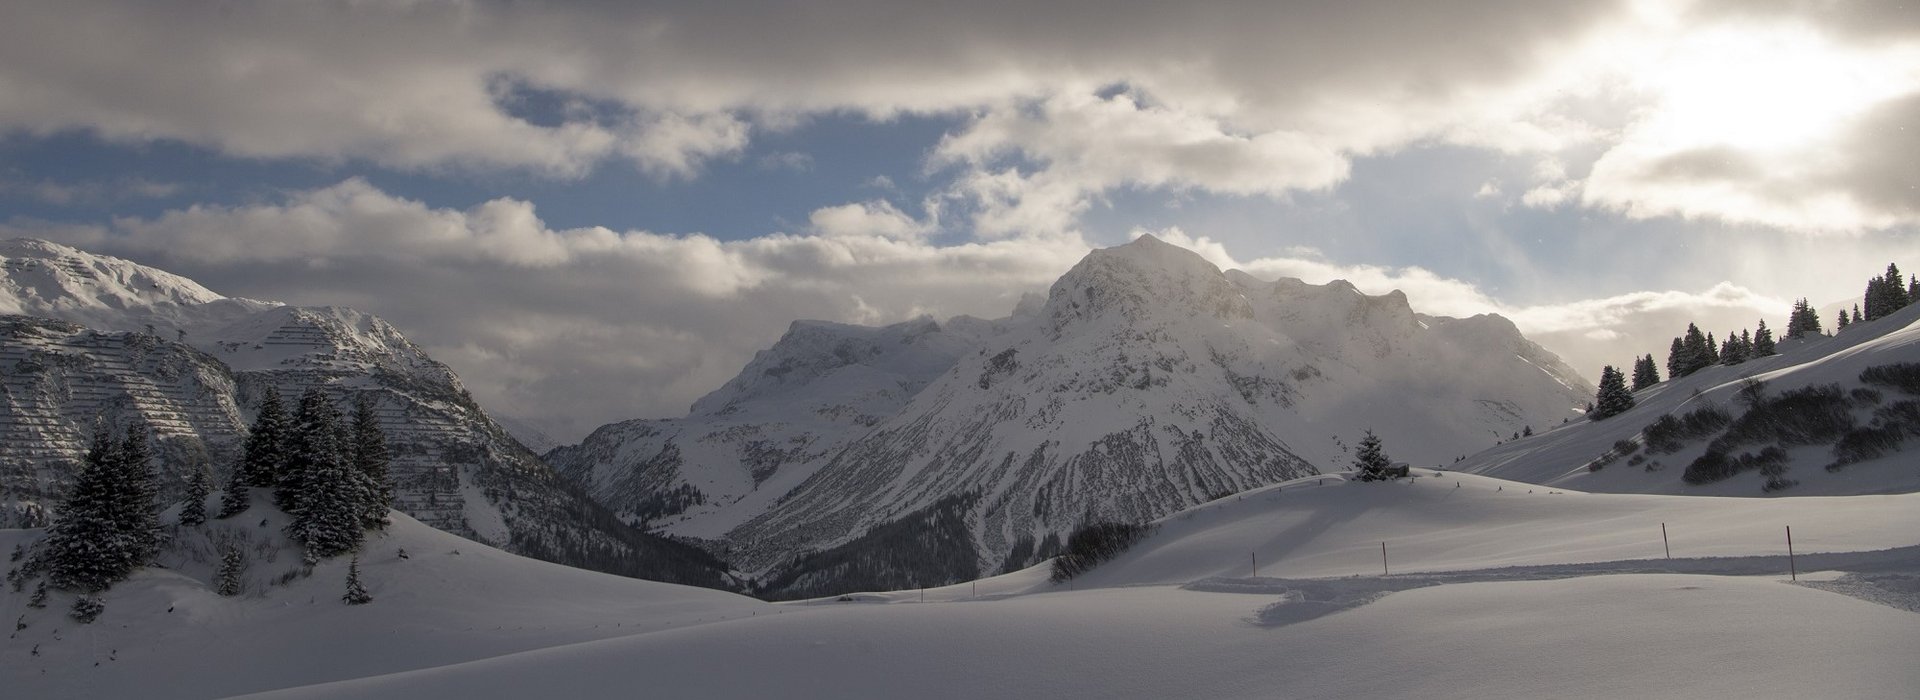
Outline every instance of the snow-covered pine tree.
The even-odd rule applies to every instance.
[[[206,500],[212,493],[212,479],[205,463],[195,464],[188,481],[186,498],[179,515],[179,525],[190,526],[203,524],[207,520]]]
[[[250,509],[250,488],[243,464],[236,464],[223,489],[220,509],[216,517],[222,520],[233,517]]]
[[[264,390],[261,404],[243,446],[243,457],[239,468],[246,485],[253,487],[278,487],[282,471],[286,468],[289,424],[281,396],[273,386],[269,385]]]
[[[1758,323],[1754,334],[1753,357],[1765,357],[1777,354],[1774,337],[1762,318]]]
[[[1624,374],[1609,364],[1604,367],[1601,375],[1595,402],[1595,406],[1591,414],[1592,419],[1601,420],[1621,413],[1633,407],[1635,401],[1625,382]]]
[[[223,550],[221,563],[216,575],[215,586],[217,594],[224,596],[234,596],[242,593],[242,581],[241,577],[245,567],[245,560],[243,552],[237,545],[230,544]]]
[[[1372,481],[1386,479],[1387,470],[1391,467],[1391,461],[1384,452],[1380,438],[1369,427],[1357,447],[1353,464],[1357,479],[1361,481]]]
[[[282,482],[292,496],[291,521],[287,527],[287,535],[307,548],[307,559],[314,561],[354,550],[363,540],[362,511],[355,473],[340,439],[344,431],[338,409],[319,389],[310,389],[301,397],[293,425],[288,475]]]
[[[346,583],[346,590],[342,598],[348,605],[359,605],[371,602],[373,598],[366,590],[361,582],[358,563],[358,557],[356,554],[350,561]]]
[[[387,523],[387,513],[392,503],[393,491],[388,475],[390,458],[385,436],[379,424],[371,399],[363,395],[355,400],[351,431],[352,463],[359,482],[361,494],[361,523],[367,528],[383,528]]]
[[[129,574],[136,565],[131,539],[124,535],[115,519],[115,492],[121,477],[114,440],[104,426],[98,426],[82,467],[52,525],[40,555],[53,585],[58,588],[86,592],[100,591]]]
[[[151,465],[148,429],[145,425],[131,426],[122,440],[115,460],[119,476],[116,491],[114,519],[124,536],[130,538],[135,567],[142,566],[158,552],[163,536],[158,515],[157,490]]]

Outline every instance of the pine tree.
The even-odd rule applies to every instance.
[[[1681,346],[1680,363],[1669,375],[1676,377],[1689,375],[1717,362],[1717,354],[1714,350],[1710,337],[1702,333],[1695,324],[1690,323]]]
[[[122,522],[123,509],[122,490],[127,487],[119,448],[107,429],[98,427],[82,468],[48,533],[42,560],[55,587],[84,592],[97,592],[124,578],[145,561],[141,553],[144,540],[133,532],[130,523]]]
[[[1677,378],[1685,375],[1686,360],[1685,362],[1686,352],[1684,341],[1679,337],[1675,337],[1672,342],[1667,363],[1667,372],[1669,377]]]
[[[1856,303],[1853,308],[1852,315],[1852,322],[1857,323],[1864,320],[1861,310],[1860,305]]]
[[[243,446],[241,469],[246,485],[254,487],[278,487],[287,463],[289,425],[281,397],[275,388],[270,385],[265,390],[260,408]],[[281,495],[276,493],[276,503]]]
[[[1895,312],[1907,306],[1911,302],[1907,282],[1894,263],[1889,263],[1885,277],[1886,297],[1888,306],[1887,313]]]
[[[344,430],[338,410],[325,394],[316,389],[310,389],[301,397],[293,425],[289,466],[281,487],[291,495],[289,511],[293,517],[287,528],[287,534],[305,547],[310,562],[356,549],[364,538],[361,519],[364,512],[355,471],[340,440]]]
[[[1850,324],[1850,320],[1849,315],[1845,309],[1842,309],[1837,318],[1836,325],[1837,330],[1845,330]]]
[[[1809,334],[1821,334],[1821,327],[1817,313],[1804,297],[1796,301],[1790,315],[1786,336],[1789,340],[1802,338]],[[1869,297],[1874,295],[1873,288],[1877,285],[1869,284]]]
[[[1916,303],[1920,303],[1920,274],[1910,274],[1907,289],[1907,297],[1909,304]]]
[[[355,401],[351,430],[352,461],[361,494],[361,522],[367,528],[383,528],[387,523],[387,513],[392,501],[393,491],[388,478],[389,452],[384,434],[374,413],[372,401],[363,396]]]
[[[1632,391],[1637,391],[1654,385],[1660,382],[1660,378],[1657,366],[1651,353],[1643,358],[1637,358],[1635,362]]]
[[[221,564],[216,575],[216,590],[217,594],[228,597],[238,595],[242,592],[242,576],[245,566],[245,561],[243,553],[237,545],[229,544],[223,551]]]
[[[1635,400],[1626,385],[1624,374],[1609,364],[1603,368],[1594,407],[1590,417],[1595,420],[1601,420],[1619,414],[1633,407]]]
[[[1758,323],[1754,336],[1753,357],[1765,357],[1777,354],[1774,339],[1771,331],[1762,319]]]
[[[1705,340],[1706,360],[1703,367],[1718,364],[1721,360],[1719,351],[1719,347],[1712,333],[1708,333]]]
[[[150,462],[148,429],[143,425],[130,428],[121,443],[117,456],[118,483],[114,500],[114,519],[123,535],[129,538],[136,567],[144,565],[158,551],[163,535],[158,516],[157,491]]]
[[[207,520],[206,500],[211,494],[212,489],[211,476],[204,464],[199,464],[194,468],[189,480],[185,501],[179,516],[179,525],[190,526],[203,524]]]
[[[1381,441],[1371,429],[1367,429],[1357,448],[1353,465],[1356,473],[1356,478],[1361,481],[1371,481],[1387,479],[1387,470],[1391,467],[1391,461],[1384,453]]]
[[[346,586],[346,591],[342,598],[348,605],[359,605],[371,602],[373,598],[365,589],[360,579],[357,554],[350,561]]]
[[[248,510],[250,506],[251,490],[242,464],[236,464],[223,489],[220,510],[216,517],[220,519],[228,519]]]
[[[1738,334],[1730,333],[1724,342],[1720,354],[1721,363],[1729,366],[1739,364],[1745,361],[1745,358]]]

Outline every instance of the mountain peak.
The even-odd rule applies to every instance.
[[[217,301],[226,298],[189,279],[115,257],[93,254],[53,242],[28,238],[0,240],[0,313],[58,317],[60,312],[87,309],[124,309],[168,304],[185,306]]]
[[[1220,269],[1194,252],[1144,234],[1127,244],[1092,251],[1051,287],[1045,311],[1056,333],[1073,321],[1116,314],[1130,322],[1163,312],[1187,315],[1198,313],[1224,319],[1243,319],[1252,317],[1252,308],[1240,289]]]

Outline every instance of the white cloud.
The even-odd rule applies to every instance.
[[[837,237],[877,237],[891,239],[920,239],[935,229],[931,223],[915,220],[884,199],[816,209],[809,216],[809,229],[822,236]]]
[[[1576,203],[1641,216],[1703,217],[1807,230],[1882,228],[1920,221],[1911,195],[1890,203],[1866,166],[1891,147],[1910,162],[1913,140],[1874,132],[1895,101],[1920,92],[1920,27],[1875,3],[1479,0],[1441,5],[1374,0],[1309,3],[1207,3],[1117,8],[1095,1],[914,4],[861,0],[781,6],[724,2],[535,5],[487,3],[140,3],[129,0],[74,0],[13,6],[0,30],[0,131],[45,134],[84,128],[116,141],[181,140],[242,157],[356,159],[411,170],[514,168],[578,178],[607,160],[624,159],[657,178],[695,177],[705,162],[743,154],[756,128],[783,130],[819,114],[969,113],[976,118],[942,142],[935,160],[963,165],[951,194],[976,202],[985,234],[1068,229],[1077,212],[1116,187],[1187,189],[1267,197],[1327,187],[1347,177],[1349,159],[1431,142],[1551,157],[1598,144],[1593,172],[1533,192],[1535,206]],[[571,101],[557,122],[522,118],[501,96],[502,84],[555,93]],[[871,31],[874,17],[887,17],[887,32]]]

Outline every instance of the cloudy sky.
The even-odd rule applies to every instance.
[[[1890,261],[1920,264],[1920,5],[1890,0],[1319,2],[849,2],[558,3],[410,0],[263,2],[21,1],[0,10],[0,235],[44,237],[182,272],[227,295],[362,308],[389,318],[461,374],[485,405],[570,440],[611,419],[678,416],[801,317],[878,324],[924,314],[1003,316],[1023,292],[1040,291],[1088,250],[1150,232],[1261,276],[1351,280],[1372,293],[1403,288],[1419,310],[1446,315],[1500,312],[1587,374],[1665,345],[1691,319],[1716,332],[1784,319],[1792,298],[1843,302]]]

